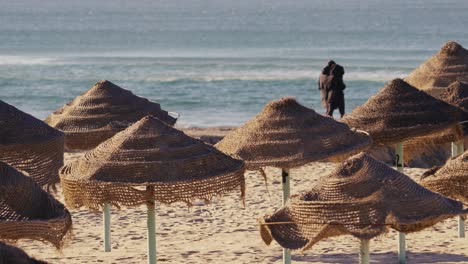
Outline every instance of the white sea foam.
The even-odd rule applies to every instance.
[[[166,76],[153,76],[145,78],[144,81],[169,82],[189,81],[202,82],[229,81],[279,81],[283,80],[287,81],[300,80],[315,80],[318,78],[319,70],[276,71],[249,72],[244,71],[232,72],[222,72],[200,73],[196,75],[189,74]],[[353,72],[352,70],[348,70],[344,77],[345,81],[374,81],[378,82],[391,80],[397,78],[404,78],[409,72],[399,71],[361,71]],[[136,79],[130,76],[125,80],[134,80]]]
[[[26,56],[15,56],[1,55],[0,58],[0,65],[35,65],[40,64],[44,65],[47,64],[51,64],[55,62],[58,62],[57,58],[47,57]]]

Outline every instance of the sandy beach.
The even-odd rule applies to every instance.
[[[57,0],[0,1],[0,172],[0,224],[0,264],[14,264],[3,255],[11,251],[1,243],[13,244],[29,256],[47,263],[190,264],[194,263],[237,264],[252,263],[283,264],[283,248],[274,240],[267,246],[260,234],[259,218],[263,218],[263,237],[268,243],[267,229],[282,229],[272,235],[285,247],[296,248],[314,244],[310,250],[292,252],[292,263],[398,263],[398,231],[390,230],[382,236],[380,226],[396,226],[401,230],[413,230],[444,217],[468,212],[468,206],[429,192],[374,160],[405,167],[403,172],[418,183],[424,172],[430,187],[454,199],[465,199],[468,167],[468,0],[439,1],[375,0],[320,1],[316,0],[159,1],[93,0],[72,1]],[[406,236],[406,263],[468,263],[468,237],[459,239],[458,216]],[[293,209],[280,211],[289,217],[264,217],[280,210],[289,187],[291,196],[309,191],[304,203],[289,204]],[[288,179],[279,168],[245,172],[245,197],[241,197],[243,167],[257,169],[265,164],[288,168],[319,160],[290,170]],[[324,184],[310,192],[322,177],[330,176],[339,164],[330,162],[352,156],[363,150],[367,152],[348,162]],[[108,203],[129,204],[147,203],[137,207],[111,208],[111,253],[108,241]],[[95,209],[104,206],[106,217],[106,243],[104,239],[103,212],[78,207],[84,204]],[[55,248],[70,228],[70,213],[74,225],[60,249]],[[348,235],[329,238],[328,234],[343,234],[349,231],[363,240]],[[368,262],[367,238],[379,234],[370,241],[370,258]],[[67,207],[69,211],[43,191],[49,192]],[[235,187],[239,190],[210,199]],[[283,234],[295,242],[280,242]],[[86,156],[81,150],[98,148]],[[215,149],[205,143],[213,145],[225,138]],[[159,202],[186,201],[168,205]],[[153,238],[156,232],[156,262]],[[468,213],[464,224],[468,234]],[[30,238],[11,242],[21,236]],[[59,184],[59,167],[63,181]]]
[[[244,209],[238,193],[233,193],[219,199],[208,205],[199,202],[189,209],[185,204],[161,205],[157,204],[156,210],[157,232],[157,258],[159,263],[281,263],[281,248],[274,241],[271,246],[266,246],[261,239],[258,231],[257,218],[263,215],[271,213],[278,208],[281,203],[280,169],[268,168],[266,172],[268,176],[268,193],[263,179],[259,173],[250,171],[246,173],[246,196]],[[21,241],[17,244],[33,257],[54,263],[146,263],[146,213],[145,206],[137,208],[112,209],[111,227],[112,237],[112,252],[107,253],[103,251],[102,231],[102,215],[85,209],[72,210],[73,222],[73,236],[61,251],[57,251],[53,246],[39,242],[26,240]],[[456,229],[457,219],[449,219],[421,232],[407,235],[407,249],[408,263],[468,263],[468,240],[458,238]],[[344,236],[321,241],[309,251],[293,253],[293,263],[357,263],[359,242],[351,236]],[[291,186],[293,194],[299,192],[308,190],[319,178],[328,174],[335,166],[331,163],[314,163],[291,171]],[[396,263],[397,257],[396,231],[392,231],[387,234],[371,241],[371,263]],[[406,173],[416,180],[425,169],[409,168]],[[84,153],[65,153],[65,163],[72,161]],[[222,136],[223,132],[218,129],[212,129],[208,134],[218,133]],[[63,202],[60,187],[58,198]]]

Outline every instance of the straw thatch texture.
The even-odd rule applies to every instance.
[[[154,195],[155,200],[163,203],[184,202],[189,204],[195,199],[202,199],[208,201],[214,196],[223,194],[234,189],[239,189],[243,198],[245,185],[244,178],[244,165],[242,161],[233,159],[200,140],[195,139],[149,115],[101,144],[93,150],[86,153],[84,157],[63,167],[60,172],[62,185],[67,205],[74,208],[84,206],[97,210],[103,203],[110,203],[116,205],[136,206],[147,202],[150,194],[142,187],[149,186],[154,186],[155,190]]]
[[[266,216],[261,222],[261,234],[265,243],[269,245],[274,238],[283,248],[307,250],[320,240],[330,237],[349,234],[362,239],[369,239],[383,234],[390,228],[406,233],[419,231],[444,219],[464,213],[461,203],[450,199],[426,189],[415,182],[405,175],[372,158],[366,154],[362,153],[348,159],[335,170],[332,174],[322,178],[312,191],[291,198],[285,206],[270,216]]]
[[[47,262],[37,260],[28,256],[24,251],[16,247],[2,243],[0,241],[0,264],[47,264]]]
[[[468,83],[459,81],[455,81],[447,87],[441,88],[429,88],[424,91],[436,98],[458,107],[462,109],[466,112],[468,112]]]
[[[443,167],[437,167],[429,170],[423,174],[421,181],[422,185],[431,190],[460,201],[468,205],[468,151],[467,151],[455,158],[449,159]]]
[[[63,133],[51,127],[42,121],[0,100],[0,161],[6,162],[17,169],[25,172],[35,181],[41,186],[49,186],[59,182],[58,170],[63,164],[63,155],[64,151],[63,142]]]
[[[458,108],[435,98],[422,91],[419,90],[400,79],[395,79],[388,83],[375,95],[370,98],[364,104],[357,107],[349,114],[345,115],[342,121],[350,126],[369,132],[375,143],[391,144],[405,141],[410,138],[428,135],[440,132],[445,129],[450,127],[457,126],[457,122],[463,119],[465,113]]]
[[[47,241],[53,244],[57,247],[61,246],[64,236],[70,231],[72,223],[70,213],[63,205],[42,189],[32,180],[5,163],[0,162],[0,240],[15,240],[28,238],[43,241]]]
[[[244,160],[249,169],[256,169],[267,166],[283,168],[289,168],[299,166],[311,162],[329,158],[337,160],[342,159],[365,149],[371,145],[371,138],[365,133],[351,130],[347,125],[336,121],[332,118],[320,115],[313,110],[302,106],[294,98],[284,98],[269,102],[259,114],[242,126],[231,132],[215,145],[221,151]]]
[[[463,120],[468,120],[468,83],[464,82],[456,81],[450,85],[446,88],[431,88],[426,90],[426,92],[435,97],[457,107],[463,110],[465,113]],[[468,125],[464,123],[463,128],[465,134],[468,133]]]
[[[468,82],[468,50],[464,49],[461,45],[453,41],[450,41],[443,45],[438,53],[431,57],[408,75],[405,79],[408,83],[420,89],[426,89],[438,87],[446,87],[456,81],[463,81]]]
[[[130,91],[124,89],[106,80],[98,82],[90,89],[77,97],[50,115],[45,121],[50,125],[65,132],[65,148],[85,150],[91,149],[124,129],[129,125],[139,120],[146,115],[154,115],[167,124],[172,125],[176,122],[176,119],[170,116],[166,111],[162,110],[159,104],[137,96]]]
[[[456,142],[463,139],[464,135],[464,131],[468,131],[468,124],[463,124],[455,127],[445,129],[440,132],[431,135],[413,138],[405,142],[405,152],[408,158],[424,154],[427,150],[427,156],[434,156],[434,153],[430,153],[431,144],[433,146],[440,144],[444,144],[452,142]],[[431,88],[424,91],[438,99],[439,99],[459,108],[465,112],[464,117],[460,120],[467,120],[468,104],[468,84],[456,81],[446,88]],[[442,161],[445,162],[446,158]]]

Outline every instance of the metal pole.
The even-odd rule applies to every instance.
[[[458,228],[459,238],[464,238],[465,236],[465,224],[464,220],[462,216],[459,216],[458,219]]]
[[[398,233],[398,255],[399,263],[402,264],[406,264],[406,244],[405,233],[399,232]]]
[[[462,140],[458,142],[458,147],[457,145],[458,150],[458,154],[460,154],[460,155],[464,153],[464,140]]]
[[[104,233],[104,244],[105,252],[110,252],[111,250],[111,245],[110,236],[111,238],[110,231],[110,205],[109,203],[105,203],[103,208],[104,212],[103,213]]]
[[[282,199],[283,205],[285,205],[290,195],[290,184],[289,169],[282,169],[282,185],[283,195]],[[291,262],[291,253],[289,249],[287,249],[283,248],[283,264],[290,264]]]
[[[459,238],[464,238],[465,236],[465,225],[464,218],[461,216],[459,216],[458,219],[458,232]],[[457,145],[458,155],[460,155],[464,153],[464,141],[463,139],[459,141]]]
[[[399,263],[402,264],[406,264],[406,248],[405,233],[398,232],[398,255]],[[397,170],[403,173],[404,169],[404,156],[403,143],[401,142],[396,144],[396,164]]]
[[[359,259],[359,263],[362,264],[369,264],[370,259],[369,254],[369,244],[370,240],[368,239],[360,239],[360,246]]]
[[[155,212],[154,191],[154,187],[152,186],[147,186],[148,197],[147,206],[147,221],[148,243],[148,264],[156,264],[156,241]]]
[[[451,157],[455,157],[458,156],[458,144],[455,142],[451,142]]]

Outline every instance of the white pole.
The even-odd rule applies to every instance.
[[[283,197],[282,201],[283,205],[285,205],[290,195],[290,184],[289,169],[282,169],[282,183]],[[283,248],[283,264],[290,264],[291,262],[291,254],[290,250]]]
[[[104,212],[103,213],[104,233],[104,244],[105,252],[110,252],[111,250],[110,231],[110,205],[109,203],[105,203],[103,208]]]
[[[455,157],[458,156],[458,144],[455,142],[451,142],[451,157]]]
[[[459,216],[458,219],[458,228],[459,238],[464,238],[465,236],[465,224],[464,220],[462,216]]]
[[[459,238],[464,238],[465,236],[465,225],[464,218],[461,216],[459,216],[458,219],[458,232]],[[460,155],[464,153],[464,140],[460,140],[457,145],[458,155]]]
[[[406,264],[406,244],[405,233],[399,232],[398,233],[398,255],[399,263],[402,264]]]
[[[148,196],[149,194],[149,199],[147,202],[147,221],[148,243],[148,264],[156,264],[156,243],[155,212],[154,191],[154,187],[152,186],[147,186]]]
[[[360,239],[360,246],[359,259],[359,263],[362,264],[369,264],[370,259],[369,254],[369,248],[370,240],[368,239]]]
[[[398,255],[399,263],[402,264],[406,264],[406,247],[405,234],[400,232],[398,232]],[[396,144],[396,164],[397,170],[403,173],[404,169],[404,155],[403,146],[402,142]]]
[[[460,140],[462,141],[459,141],[457,148],[458,148],[458,154],[460,154],[460,155],[464,153],[464,140]]]

